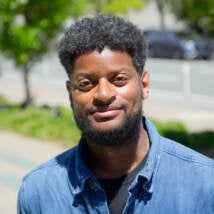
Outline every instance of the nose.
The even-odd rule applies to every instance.
[[[107,104],[107,105],[109,104],[115,99],[116,95],[115,91],[112,84],[107,80],[105,79],[100,79],[98,83],[96,92],[95,93],[94,99],[95,101],[103,104]]]

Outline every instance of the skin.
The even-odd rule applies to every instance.
[[[75,61],[73,69],[71,73],[71,81],[67,81],[66,85],[73,111],[77,118],[82,118],[87,121],[94,129],[102,130],[102,131],[114,129],[121,125],[125,120],[124,118],[137,112],[142,106],[142,100],[148,98],[149,80],[149,73],[145,70],[140,78],[139,77],[133,64],[132,59],[126,52],[114,51],[107,48],[104,48],[102,52],[95,51],[79,56]],[[88,165],[98,178],[104,178],[106,179],[119,177],[131,171],[145,156],[149,149],[149,139],[141,121],[139,131],[135,136],[134,136],[121,145],[105,146],[95,142],[92,142],[86,135],[87,146],[85,150],[85,154],[89,160]]]

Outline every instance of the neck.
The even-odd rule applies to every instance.
[[[149,139],[147,134],[145,130],[142,125],[138,134],[138,136],[128,140],[123,145],[107,146],[100,145],[92,142],[87,142],[87,149],[85,149],[84,156],[85,157],[89,167],[94,173],[97,178],[101,178],[105,179],[112,178],[116,178],[124,175],[128,173],[135,168],[146,155],[149,149]]]

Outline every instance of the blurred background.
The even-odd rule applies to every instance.
[[[92,16],[101,12],[120,15],[133,22],[142,29],[148,44],[148,58],[145,69],[150,71],[151,85],[150,98],[144,102],[144,114],[155,122],[160,133],[194,149],[212,158],[214,157],[214,13],[214,1],[188,0],[184,1],[180,0],[86,0],[0,0],[0,191],[2,196],[0,202],[0,213],[16,213],[16,204],[17,192],[23,175],[37,165],[77,143],[80,133],[76,126],[69,108],[69,102],[65,87],[66,75],[57,57],[56,45],[66,28],[77,19],[83,16]]]

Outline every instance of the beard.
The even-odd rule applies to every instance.
[[[87,118],[77,116],[74,110],[74,116],[76,123],[78,127],[81,131],[83,136],[86,140],[90,140],[90,141],[99,145],[108,146],[112,146],[121,145],[125,144],[128,140],[138,137],[140,128],[140,124],[142,123],[142,104],[134,115],[133,113],[125,116],[123,120],[120,125],[114,128],[110,129],[102,130],[98,128],[92,126]]]

